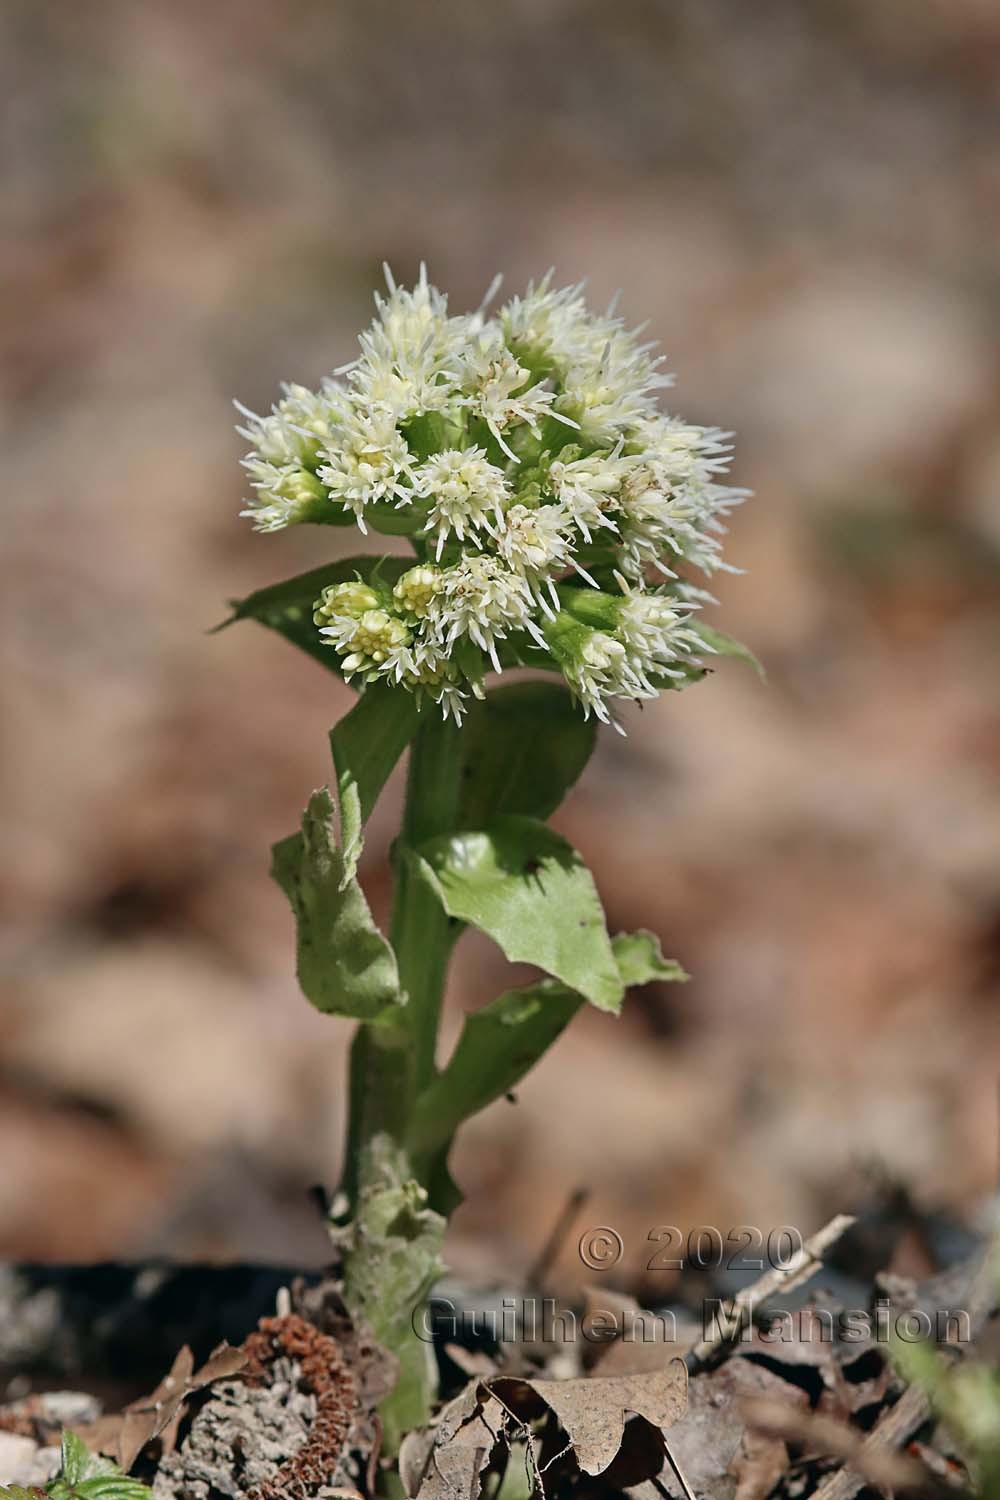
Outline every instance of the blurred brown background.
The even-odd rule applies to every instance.
[[[84,4],[10,0],[3,10],[6,495],[2,542],[3,1007],[0,1011],[0,1254],[58,1258],[170,1254],[318,1262],[325,1243],[305,1187],[337,1175],[346,1026],[311,1013],[294,988],[290,913],[266,876],[268,844],[292,829],[309,790],[329,777],[325,733],[349,694],[283,643],[248,625],[208,638],[227,598],[324,560],[340,541],[318,531],[262,539],[237,517],[242,490],[231,397],[265,408],[283,377],[312,381],[350,356],[385,258],[406,278],[423,258],[458,308],[474,303],[498,267],[511,291],[550,266],[650,324],[678,374],[677,410],[738,432],[736,479],[759,493],[734,524],[721,624],[748,640],[769,667],[767,689],[733,664],[700,689],[631,715],[628,740],[609,735],[559,823],[594,865],[614,926],[651,925],[695,976],[687,987],[638,994],[620,1023],[587,1015],[519,1093],[468,1128],[455,1167],[469,1194],[451,1239],[451,1264],[482,1275],[529,1261],[571,1188],[591,1186],[585,1221],[618,1227],[634,1268],[651,1225],[815,1224],[864,1198],[875,1173],[903,1183],[921,1203],[967,1212],[996,1176],[1000,969],[1000,356],[1000,12],[993,0],[755,0],[511,0],[230,0]],[[498,954],[470,940],[450,987],[449,1027],[503,982]],[[375,817],[362,873],[382,911],[395,802]]]

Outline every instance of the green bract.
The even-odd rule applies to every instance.
[[[348,872],[342,850],[336,843],[333,827],[334,808],[329,792],[325,788],[312,795],[301,831],[275,846],[273,853],[273,876],[288,898],[298,925],[298,978],[304,994],[319,1010],[376,1022],[388,1008],[403,1004],[394,952],[376,928],[361,888]]]
[[[596,718],[611,722],[610,699],[647,699],[703,677],[705,655],[750,655],[694,613],[706,598],[687,575],[720,569],[721,518],[740,495],[716,482],[726,462],[724,436],[658,413],[659,363],[614,316],[589,314],[578,289],[553,290],[547,279],[497,312],[453,316],[424,275],[412,292],[390,286],[345,383],[327,379],[317,393],[290,385],[269,417],[248,416],[253,520],[265,532],[304,522],[351,525],[409,540],[409,556],[370,554],[326,564],[236,603],[233,619],[256,619],[362,690],[358,702],[330,732],[335,789],[314,792],[299,831],[275,846],[273,871],[295,914],[300,987],[317,1009],[360,1021],[351,1052],[346,1159],[332,1232],[342,1260],[347,1304],[400,1359],[400,1382],[381,1412],[388,1444],[427,1417],[434,1376],[428,1349],[415,1338],[413,1312],[439,1273],[445,1214],[460,1197],[447,1169],[450,1146],[462,1121],[510,1092],[584,1004],[617,1015],[628,987],[686,978],[648,932],[610,936],[595,883],[580,854],[545,823],[581,774],[595,746]],[[468,925],[487,934],[510,960],[533,965],[538,976],[468,1015],[450,1059],[437,1058],[439,1016],[450,954]],[[405,813],[393,849],[394,891],[389,935],[379,932],[357,876],[366,823],[392,772],[408,753]],[[486,688],[486,674],[526,665],[550,675]]]

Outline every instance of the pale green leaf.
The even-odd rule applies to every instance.
[[[546,819],[559,805],[584,768],[596,743],[597,721],[585,719],[566,688],[558,682],[526,681],[491,689],[484,700],[473,703],[463,726],[463,764],[459,827],[475,828],[498,816],[517,813]]]
[[[414,856],[448,913],[481,929],[495,941],[510,960],[531,963],[578,992],[601,1010],[619,1011],[624,990],[607,933],[602,907],[591,875],[578,854],[564,839],[534,818],[505,815],[478,831],[461,832],[426,842]]]
[[[99,1474],[71,1486],[62,1484],[57,1480],[50,1485],[47,1492],[55,1500],[150,1500],[152,1491],[140,1481],[120,1473]]]
[[[366,687],[354,708],[337,723],[329,736],[337,775],[342,855],[343,859],[342,888],[354,877],[362,846],[364,826],[387,779],[417,730],[420,710],[415,695],[405,689],[378,682]],[[423,712],[439,712],[429,704]]]
[[[433,1150],[449,1141],[461,1123],[514,1088],[564,1029],[585,1000],[583,996],[555,980],[543,980],[538,983],[504,993],[483,1008],[467,1016],[458,1042],[446,1066],[419,1098],[411,1126],[412,1149],[416,1155]]]
[[[274,846],[272,874],[288,898],[297,921],[297,973],[305,997],[320,1011],[376,1022],[402,1003],[395,954],[375,925],[366,899],[356,880],[344,878],[344,860],[333,833],[334,806],[330,793],[325,787],[313,794],[303,819],[303,830]]]
[[[422,1092],[415,1107],[408,1138],[413,1159],[426,1167],[433,1205],[448,1212],[462,1200],[445,1167],[452,1139],[462,1122],[511,1091],[557,1039],[584,1001],[584,996],[555,980],[545,979],[519,989],[506,992],[480,1010],[467,1015],[457,1045],[442,1072]],[[628,989],[653,982],[677,981],[689,978],[678,963],[663,958],[657,937],[641,929],[633,934],[617,934],[611,944],[622,984]]]
[[[642,928],[631,934],[621,933],[612,938],[612,947],[622,982],[626,988],[637,987],[653,982],[686,982],[690,977],[676,960],[665,959],[662,953],[659,939],[652,933]]]
[[[278,633],[339,676],[341,658],[335,650],[326,644],[313,620],[314,604],[326,586],[359,578],[367,582],[380,581],[391,587],[411,563],[412,559],[364,555],[336,561],[253,593],[246,598],[232,602],[233,614],[215,629],[220,631],[238,620],[251,619]]]
[[[68,1429],[61,1434],[61,1465],[57,1480],[61,1480],[70,1486],[74,1486],[97,1475],[108,1475],[121,1474],[116,1465],[109,1459],[91,1453],[79,1436]]]
[[[62,1459],[59,1473],[46,1485],[46,1493],[54,1500],[150,1500],[151,1492],[147,1486],[128,1476],[110,1459],[91,1453],[77,1435],[69,1431],[62,1433],[61,1446]]]
[[[751,666],[763,681],[766,676],[763,666],[751,650],[745,645],[726,633],[697,618],[689,621],[689,627],[700,639],[707,653],[738,659]]]

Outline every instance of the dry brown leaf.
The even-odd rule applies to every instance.
[[[506,1412],[482,1381],[475,1380],[442,1411],[434,1429],[428,1433],[408,1435],[400,1454],[400,1474],[405,1490],[411,1498],[419,1493],[421,1500],[465,1500],[476,1493],[478,1481],[504,1431]]]
[[[623,1487],[660,1471],[663,1454],[660,1432],[685,1414],[687,1398],[687,1372],[683,1361],[677,1358],[666,1367],[649,1373],[608,1379],[532,1380],[500,1376],[491,1380],[475,1379],[442,1412],[433,1429],[407,1435],[399,1456],[400,1477],[409,1500],[466,1500],[477,1492],[478,1483],[498,1444],[549,1412],[553,1413],[582,1472],[592,1476],[606,1472],[616,1459],[622,1458]],[[632,1413],[644,1422],[628,1424],[637,1436],[631,1445],[625,1442],[627,1417]],[[648,1434],[648,1444],[640,1442],[642,1433]]]
[[[170,1371],[146,1401],[134,1403],[125,1410],[118,1445],[118,1462],[125,1472],[129,1471],[139,1454],[149,1441],[158,1436],[162,1438],[165,1452],[171,1452],[175,1446],[180,1415],[185,1395],[193,1386],[193,1354],[188,1346],[184,1346],[179,1352]]]
[[[796,1443],[812,1456],[825,1455],[840,1459],[871,1485],[886,1491],[903,1490],[920,1493],[930,1489],[928,1471],[947,1481],[955,1477],[947,1467],[941,1470],[944,1460],[929,1449],[921,1451],[922,1446],[913,1442],[905,1456],[888,1447],[870,1446],[863,1432],[843,1421],[812,1412],[797,1412],[774,1400],[756,1398],[743,1403],[743,1416],[752,1430],[762,1436]]]
[[[768,1491],[760,1489],[768,1475],[786,1452],[783,1444],[768,1451],[762,1450],[754,1435],[748,1432],[742,1409],[745,1398],[766,1396],[795,1410],[805,1410],[809,1404],[806,1392],[762,1366],[734,1357],[717,1368],[690,1381],[688,1414],[670,1431],[670,1449],[695,1493],[703,1500],[731,1500],[736,1492],[745,1500]]]
[[[120,1415],[105,1417],[92,1424],[76,1429],[88,1446],[112,1458],[126,1474],[148,1443],[160,1437],[165,1454],[173,1450],[184,1403],[192,1395],[218,1380],[232,1377],[245,1367],[247,1359],[243,1351],[223,1342],[196,1372],[192,1351],[186,1345],[179,1351],[169,1372],[150,1395],[130,1404]]]
[[[756,1328],[737,1357],[759,1363],[809,1391],[812,1406],[824,1414],[848,1419],[865,1407],[880,1404],[885,1398],[894,1378],[891,1365],[872,1341],[855,1344],[836,1342],[822,1332],[824,1325],[818,1322],[816,1336],[782,1336],[781,1324],[776,1324],[774,1336]],[[826,1309],[816,1303],[807,1303],[799,1312],[798,1319],[803,1329],[809,1329],[806,1317],[825,1314]]]
[[[400,1480],[405,1494],[412,1500],[417,1495],[429,1465],[431,1452],[434,1446],[435,1434],[432,1428],[412,1429],[403,1437],[398,1454],[398,1468]]]
[[[737,1485],[734,1500],[765,1500],[787,1469],[789,1461],[788,1448],[783,1440],[747,1430],[743,1435],[738,1454],[731,1470],[736,1475]]]
[[[524,1380],[515,1383],[500,1377],[489,1384],[517,1412],[517,1395],[509,1388],[519,1385],[529,1388],[550,1408],[571,1443],[581,1470],[592,1476],[602,1473],[614,1460],[622,1446],[627,1414],[633,1413],[646,1419],[656,1429],[668,1428],[684,1416],[687,1408],[687,1369],[682,1359],[675,1359],[661,1369],[641,1374],[608,1378],[572,1379],[564,1381]]]

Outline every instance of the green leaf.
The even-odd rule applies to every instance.
[[[117,1467],[109,1460],[91,1454],[81,1439],[71,1431],[64,1431],[61,1438],[61,1466],[58,1478],[73,1486],[91,1477],[96,1473],[115,1473]]]
[[[367,582],[374,580],[391,586],[412,563],[412,559],[365,555],[337,561],[253,593],[242,600],[232,601],[233,615],[215,628],[220,631],[238,620],[251,619],[278,633],[339,676],[340,659],[337,652],[325,644],[313,619],[314,604],[326,586],[358,577]]]
[[[690,977],[677,961],[664,959],[659,940],[652,932],[642,929],[630,934],[618,934],[612,940],[613,951],[623,985],[627,988],[637,987],[653,982],[686,982]]]
[[[462,1197],[447,1178],[445,1167],[451,1140],[461,1123],[513,1089],[555,1041],[584,1002],[584,996],[555,980],[547,979],[500,995],[496,1000],[466,1017],[459,1040],[443,1071],[424,1089],[415,1106],[408,1140],[414,1160],[431,1162],[432,1202],[439,1209],[452,1208]],[[628,989],[656,981],[683,981],[689,977],[677,962],[663,958],[657,937],[643,929],[632,934],[617,934],[611,945],[622,984]]]
[[[333,834],[334,806],[328,788],[313,793],[304,816],[302,830],[274,846],[272,874],[288,898],[297,922],[298,978],[305,997],[320,1011],[373,1021],[385,1018],[403,1003],[394,952],[375,925],[366,899],[356,880],[344,876],[344,859]]]
[[[425,1090],[416,1104],[411,1130],[412,1149],[416,1155],[436,1149],[449,1141],[462,1122],[511,1090],[557,1038],[584,1002],[584,997],[555,980],[544,980],[526,987],[505,992],[483,1008],[467,1016],[458,1042],[443,1072]]]
[[[579,992],[600,1009],[618,1013],[624,990],[613,954],[600,901],[590,872],[570,844],[538,820],[522,816],[503,816],[478,831],[462,832],[427,841],[412,856],[449,914],[474,925],[492,937],[510,960],[530,962]]]
[[[147,1486],[128,1476],[111,1460],[91,1453],[76,1434],[65,1430],[61,1439],[62,1459],[60,1471],[46,1486],[46,1493],[54,1500],[149,1500],[151,1492]]]
[[[596,743],[597,721],[587,721],[563,684],[544,681],[526,681],[496,688],[471,706],[462,731],[463,754],[462,789],[458,821],[459,827],[475,828],[500,815],[521,814],[545,819],[557,808],[586,765]]]
[[[73,1485],[57,1480],[51,1482],[46,1492],[55,1500],[150,1500],[152,1491],[139,1481],[118,1472],[108,1474],[99,1474]]]
[[[342,890],[354,876],[363,841],[363,828],[387,779],[417,730],[420,710],[416,696],[406,689],[379,682],[366,687],[354,708],[339,721],[329,735],[337,777],[343,869]],[[429,705],[424,712],[438,712]]]
[[[766,672],[759,660],[748,647],[726,633],[698,619],[694,619],[689,622],[689,628],[700,638],[708,653],[739,659],[753,668],[762,681],[766,679]]]

